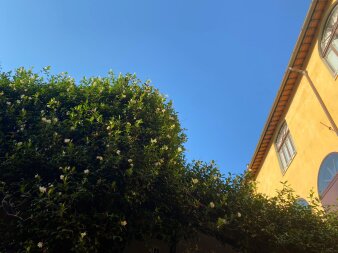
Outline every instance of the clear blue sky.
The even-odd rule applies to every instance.
[[[39,72],[43,66],[51,65],[53,74],[66,71],[78,81],[84,76],[105,76],[110,68],[116,73],[136,73],[142,80],[151,79],[153,84],[172,99],[176,110],[189,139],[186,145],[188,159],[215,160],[223,173],[231,172],[236,173],[242,172],[250,161],[278,89],[310,3],[310,0],[261,0],[257,1],[193,0],[24,0],[0,0],[1,5],[0,12],[0,64],[5,72],[21,66],[32,67]]]

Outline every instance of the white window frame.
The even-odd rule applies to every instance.
[[[334,57],[338,58],[338,46],[333,45],[336,40],[335,37],[338,36],[338,20],[336,21],[332,27],[332,33],[329,37],[325,38],[324,39],[324,34],[326,31],[328,27],[330,19],[338,12],[338,3],[331,8],[330,9],[329,15],[327,15],[324,25],[321,30],[321,35],[319,43],[319,48],[321,56],[332,74],[336,78],[338,74],[338,64],[335,65],[332,59],[330,59],[330,55]]]
[[[275,140],[275,145],[281,169],[282,169],[282,172],[284,175],[296,154],[296,149],[286,122],[284,122],[279,129],[277,136]]]

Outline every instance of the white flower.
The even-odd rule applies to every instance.
[[[38,178],[40,176],[37,174],[33,177]]]
[[[47,188],[42,186],[39,186],[39,190],[41,193],[45,193],[47,190]]]
[[[171,125],[170,129],[174,129],[175,128],[175,124]]]
[[[241,213],[239,212],[238,211],[237,215],[240,219],[241,216]]]
[[[38,248],[42,248],[43,247],[43,243],[41,241],[39,242],[38,242],[37,246]]]
[[[82,232],[81,234],[80,232],[81,238],[83,238],[87,235],[86,232]]]
[[[103,157],[101,156],[97,156],[96,159],[102,161],[103,159]]]
[[[221,226],[229,223],[226,219],[220,218],[218,218],[217,223],[219,228]]]
[[[164,163],[164,159],[160,159],[158,162],[159,166],[160,165]]]
[[[123,220],[125,221],[121,221],[120,223],[122,226],[126,226],[127,225],[127,221]]]
[[[182,148],[180,147],[179,146],[177,150],[179,151],[177,152],[182,152]]]
[[[42,117],[41,120],[46,123],[49,123],[50,125],[51,122],[52,121],[44,117]]]
[[[195,184],[196,184],[200,181],[198,179],[194,178],[193,180],[192,178],[192,183]]]
[[[68,143],[72,140],[69,139],[64,139],[64,143]]]
[[[60,175],[60,179],[63,180],[64,180],[65,176],[64,178],[64,175]]]
[[[11,102],[7,101],[9,102],[6,102],[7,105],[11,105]]]
[[[87,169],[85,170],[84,171],[85,174],[89,174],[89,169]]]
[[[21,146],[23,143],[22,142],[18,142],[17,145],[17,146]]]
[[[164,145],[163,148],[164,150],[168,150],[168,146],[166,145]]]
[[[20,104],[21,100],[16,100],[17,103]]]
[[[131,163],[132,163],[133,160],[132,159],[128,159],[128,162]]]
[[[154,139],[151,138],[151,142],[152,144],[157,143],[157,139],[156,138]]]
[[[66,166],[65,169],[66,171],[70,170],[70,166]]]
[[[210,208],[214,208],[215,206],[216,205],[212,202],[209,203]]]
[[[116,152],[119,156],[121,152],[122,151],[118,150]]]

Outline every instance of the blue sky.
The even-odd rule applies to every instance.
[[[57,0],[14,0],[8,1],[0,0],[0,29],[1,33],[0,48],[0,64],[4,72],[21,66],[32,67],[37,71],[48,65],[52,66],[52,73],[66,71],[78,81],[84,76],[105,76],[111,68],[116,73],[136,73],[141,80],[151,79],[153,84],[171,99],[188,136],[187,146],[187,159],[215,160],[222,172],[241,173],[250,161],[278,89],[310,3],[310,0],[262,0],[258,1],[190,0]]]

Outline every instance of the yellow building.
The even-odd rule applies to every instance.
[[[272,196],[276,194],[276,190],[281,188],[281,182],[287,181],[299,196],[306,201],[312,189],[321,200],[323,205],[336,204],[338,196],[338,84],[337,76],[338,72],[338,1],[320,0],[313,0],[311,4],[303,26],[290,60],[277,95],[262,133],[249,167],[254,173],[259,192]]]

